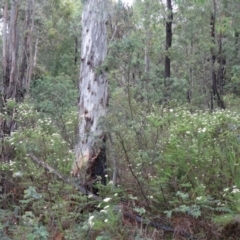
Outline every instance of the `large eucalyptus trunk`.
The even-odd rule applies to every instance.
[[[107,105],[108,85],[107,77],[105,71],[101,65],[105,58],[107,51],[107,23],[105,6],[106,2],[105,0],[87,0],[82,14],[82,35],[81,58],[80,81],[79,120],[79,141],[76,150],[76,159],[73,166],[73,174],[81,178],[83,184],[91,190],[92,188],[92,184],[100,177],[103,184],[105,183],[105,164],[106,160],[105,147],[105,135],[101,124],[101,120],[106,114]]]

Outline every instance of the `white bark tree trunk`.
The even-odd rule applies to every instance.
[[[34,20],[34,0],[27,0],[23,1],[17,0],[4,0],[4,10],[2,38],[3,45],[2,52],[2,68],[3,72],[2,77],[0,80],[0,91],[1,95],[0,100],[0,111],[2,112],[8,100],[11,99],[17,102],[22,102],[26,93],[29,93],[30,83],[32,74],[33,62],[33,48],[32,50],[33,42]],[[4,141],[4,137],[10,135],[16,128],[16,123],[14,119],[14,110],[7,112],[8,116],[2,122],[0,126],[0,142],[2,146],[2,150],[0,147],[0,160],[4,161],[8,159],[8,154],[5,153],[2,142]],[[25,7],[25,17],[23,10]],[[24,23],[22,19],[24,15]]]
[[[5,0],[4,5],[4,9],[3,32],[2,36],[3,42],[3,53],[2,64],[3,74],[0,89],[3,97],[1,105],[5,105],[5,102],[9,99],[14,99],[18,102],[21,102],[23,100],[25,93],[29,94],[30,83],[32,74],[33,64],[33,43],[34,21],[34,0],[28,0],[24,1],[16,0],[11,0],[10,3],[11,8],[8,10],[9,1]],[[23,10],[21,4],[26,8],[24,21],[22,24],[22,16]]]
[[[3,81],[1,83],[1,92],[3,96],[4,94],[4,81],[6,77],[7,73],[7,69],[8,55],[7,35],[8,16],[8,3],[9,2],[5,1],[4,10],[3,31],[2,32],[3,45],[2,50],[2,59],[3,77]]]
[[[10,21],[9,26],[9,49],[8,53],[9,55],[8,59],[9,63],[9,76],[6,76],[7,80],[6,78],[5,85],[6,83],[5,90],[5,95],[6,99],[10,99],[10,98],[14,99],[16,94],[16,89],[18,74],[17,62],[18,48],[18,36],[17,21],[19,8],[18,1],[14,1],[12,0],[11,3]]]
[[[91,185],[100,175],[102,183],[105,183],[105,164],[106,160],[105,149],[105,135],[100,122],[101,118],[105,116],[107,107],[108,84],[106,72],[101,66],[107,54],[107,18],[105,6],[107,0],[87,0],[82,14],[82,35],[81,58],[80,81],[79,121],[79,142],[76,148],[76,159],[73,166],[73,174],[81,178],[84,184],[91,189]]]

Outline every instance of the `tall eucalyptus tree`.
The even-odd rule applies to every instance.
[[[9,99],[19,102],[23,100],[24,96],[29,93],[31,79],[33,66],[33,57],[34,53],[33,44],[34,18],[34,0],[27,0],[23,2],[19,0],[13,0],[9,1],[5,0],[4,3],[3,26],[2,37],[2,70],[1,87],[0,110],[2,113]],[[8,117],[5,119],[1,119],[0,133],[2,141],[6,135],[10,135],[15,128],[14,113],[14,108],[8,111]],[[0,158],[5,159],[3,151]]]
[[[9,1],[6,0],[4,3],[4,9],[3,32],[2,36],[3,40],[3,46],[2,51],[3,55],[2,62],[3,75],[2,82],[2,89],[3,103],[4,105],[7,99],[15,99],[18,103],[24,98],[25,93],[29,93],[29,90],[32,72],[33,64],[33,38],[34,22],[34,0],[26,0],[25,2],[21,2],[18,0],[11,0],[9,5]]]
[[[105,183],[105,171],[106,153],[105,144],[106,138],[101,123],[101,119],[106,115],[107,107],[108,83],[106,72],[102,65],[107,53],[107,25],[106,4],[106,0],[86,0],[82,15],[82,34],[81,57],[80,82],[79,85],[80,90],[79,111],[79,139],[78,144],[76,147],[76,159],[73,166],[73,174],[82,178],[84,185],[92,191],[92,184],[100,177],[103,184]]]

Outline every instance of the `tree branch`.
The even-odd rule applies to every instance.
[[[99,201],[103,200],[98,196],[87,190],[86,189],[85,187],[81,185],[70,181],[70,179],[61,175],[58,171],[53,168],[43,161],[36,157],[33,153],[29,153],[27,156],[36,163],[45,169],[49,171],[49,173],[51,173],[55,175],[58,179],[63,181],[64,182],[73,186],[79,190],[82,194],[89,196],[89,197],[94,199],[98,201]]]
[[[87,195],[98,201],[100,201],[103,199],[98,196],[94,194],[89,191],[87,191],[84,187],[79,184],[74,183],[70,181],[71,180],[63,176],[56,170],[43,161],[36,157],[33,153],[29,153],[27,156],[31,159],[36,163],[53,174],[60,180],[61,180],[66,183],[74,186],[75,187],[85,195]],[[123,212],[123,217],[132,219],[141,224],[148,225],[152,227],[157,229],[161,229],[168,232],[174,232],[174,228],[170,226],[168,226],[164,224],[158,223],[154,221],[151,221],[147,223],[146,222],[144,219],[138,216],[136,216],[128,212]],[[189,239],[195,239],[189,234],[184,232],[182,235],[185,237],[187,237]]]

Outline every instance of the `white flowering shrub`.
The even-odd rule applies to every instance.
[[[75,209],[82,206],[86,198],[80,195],[78,191],[71,186],[58,180],[55,175],[40,166],[29,157],[29,153],[35,155],[39,160],[44,162],[57,171],[64,177],[69,177],[74,157],[72,145],[75,137],[75,130],[77,119],[77,113],[71,110],[62,115],[62,120],[69,135],[63,135],[61,130],[54,120],[45,114],[37,111],[29,98],[25,102],[18,104],[10,100],[7,105],[6,112],[2,117],[8,117],[7,112],[14,111],[14,120],[16,127],[10,136],[5,136],[3,148],[8,154],[8,161],[0,163],[0,172],[6,178],[8,182],[12,182],[13,187],[17,190],[18,195],[10,193],[6,192],[0,200],[0,204],[5,200],[5,205],[9,210],[9,216],[14,213],[20,221],[16,227],[16,235],[21,236],[21,239],[27,239],[32,233],[36,238],[39,234],[39,239],[48,239],[47,231],[51,231],[52,225],[56,225],[61,226],[62,222],[68,222],[73,225],[75,218],[80,213]],[[31,225],[27,224],[24,217],[29,211],[33,214],[36,221],[36,225]],[[16,212],[16,205],[21,211]],[[41,217],[44,216],[44,224]],[[0,215],[0,220],[4,219]],[[41,235],[44,234],[45,238]]]
[[[172,167],[172,173],[179,180],[192,185],[196,187],[202,185],[212,192],[213,189],[220,189],[230,181],[238,185],[240,184],[238,177],[240,172],[239,159],[240,150],[239,148],[240,124],[239,126],[240,115],[229,111],[217,111],[212,113],[204,112],[199,112],[191,113],[185,110],[181,111],[176,110],[169,115],[171,122],[168,127],[168,133],[166,141],[161,146],[162,159],[158,162],[163,164],[163,170],[161,175],[165,175],[167,172],[164,166],[167,165]]]
[[[233,202],[228,201],[224,198],[223,189],[227,187],[231,188],[235,185],[240,186],[239,176],[240,172],[239,159],[240,153],[239,142],[240,124],[239,126],[240,115],[234,112],[217,110],[211,113],[209,112],[199,111],[192,113],[190,111],[182,109],[163,110],[163,117],[158,119],[156,115],[150,115],[148,118],[151,123],[155,121],[155,125],[164,126],[167,128],[162,131],[165,137],[158,142],[159,146],[158,150],[159,158],[155,161],[154,166],[157,176],[152,177],[151,185],[155,191],[157,186],[161,187],[162,192],[155,193],[155,204],[170,197],[169,201],[174,207],[176,212],[185,210],[191,215],[201,215],[201,211],[198,207],[204,208],[205,205],[213,211],[224,211],[229,212]],[[172,195],[179,191],[188,194],[189,198],[185,199]],[[195,206],[196,202],[199,210],[197,214],[193,211],[191,206]],[[189,206],[183,208],[184,204],[189,204]]]
[[[44,169],[37,169],[40,167],[34,167],[35,163],[31,162],[28,157],[28,154],[32,153],[62,173],[68,175],[71,169],[74,155],[69,143],[62,137],[59,130],[50,118],[41,116],[28,101],[17,106],[15,112],[16,110],[15,120],[17,124],[17,129],[10,136],[5,138],[4,144],[12,148],[12,159],[10,159],[9,164],[11,167],[10,171],[20,171],[35,176],[45,171]],[[73,124],[74,120],[69,119],[66,125],[70,128],[74,128]],[[7,163],[1,167],[6,167]],[[73,136],[73,129],[72,134]]]
[[[206,213],[227,212],[234,210],[239,203],[237,190],[240,186],[240,113],[226,110],[207,111],[190,111],[186,108],[180,107],[172,108],[165,108],[151,105],[147,112],[143,110],[143,106],[131,99],[131,107],[128,101],[122,98],[122,93],[115,93],[114,108],[109,116],[109,131],[112,135],[115,154],[112,154],[110,145],[110,159],[117,159],[118,171],[121,177],[118,182],[122,187],[138,197],[138,201],[144,206],[148,205],[159,211],[164,211],[168,213],[185,213],[195,217],[202,215],[202,210]],[[178,192],[186,194],[188,198],[179,197]],[[229,195],[223,190],[227,188],[231,189]]]
[[[192,112],[185,108],[164,108],[152,105],[147,112],[136,101],[132,100],[130,109],[127,99],[122,98],[123,93],[119,92],[114,95],[116,103],[114,108],[110,108],[108,119],[103,121],[108,139],[108,167],[107,172],[109,180],[107,186],[99,186],[99,191],[102,201],[97,205],[93,199],[80,195],[76,190],[60,181],[52,174],[32,161],[28,154],[33,154],[65,176],[69,176],[74,156],[73,150],[77,117],[77,112],[71,109],[60,117],[63,123],[64,131],[49,114],[37,111],[33,104],[28,100],[18,105],[13,101],[8,102],[6,111],[14,111],[14,119],[17,127],[11,135],[5,138],[4,148],[9,150],[9,162],[0,165],[1,170],[8,170],[14,180],[23,183],[25,194],[20,201],[22,212],[26,214],[29,209],[37,220],[44,214],[44,234],[51,231],[50,225],[67,226],[64,232],[66,239],[111,239],[117,236],[127,239],[130,233],[122,224],[121,208],[115,208],[126,204],[135,216],[141,217],[150,221],[152,215],[159,216],[165,214],[170,218],[176,215],[186,214],[195,218],[203,216],[217,216],[222,213],[229,215],[239,214],[240,192],[240,167],[239,163],[240,155],[240,114],[232,111],[196,111]],[[26,197],[26,190],[38,193],[39,198]],[[31,230],[23,221],[19,223],[28,228],[28,235]],[[116,173],[116,179],[111,178]]]
[[[78,120],[77,116],[78,112],[77,108],[78,90],[76,86],[75,86],[71,77],[62,73],[61,75],[54,77],[46,76],[42,79],[39,79],[33,82],[31,89],[31,94],[32,102],[34,106],[41,114],[41,116],[46,116],[51,119],[52,123],[58,128],[59,132],[65,141],[69,143],[73,149],[77,141],[76,137]]]
[[[122,218],[121,220],[122,215],[121,208],[119,208],[115,205],[114,207],[114,201],[116,205],[116,202],[117,198],[113,196],[113,198],[104,198],[102,202],[98,204],[98,210],[90,213],[88,217],[82,225],[82,238],[85,239],[87,238],[87,234],[91,233],[95,235],[97,240],[97,237],[102,237],[107,239],[111,239],[115,238],[117,239],[121,237],[125,238],[128,236],[126,230],[124,233],[124,229],[121,229],[122,224],[121,223]]]

